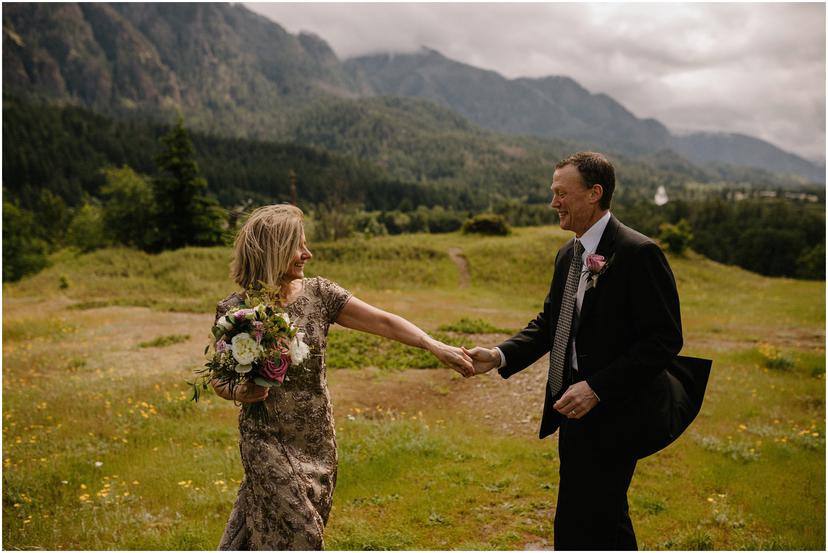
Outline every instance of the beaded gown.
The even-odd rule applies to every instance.
[[[340,286],[324,278],[304,278],[302,294],[286,308],[291,319],[305,335],[304,339],[312,352],[301,367],[290,367],[282,385],[271,388],[266,403],[271,416],[269,424],[258,423],[241,410],[239,417],[240,440],[239,444],[244,477],[219,546],[219,550],[318,550],[324,548],[323,532],[331,507],[337,472],[337,455],[335,433],[326,375],[325,358],[328,329],[352,295]],[[244,300],[242,295],[234,293],[217,305],[217,318]]]

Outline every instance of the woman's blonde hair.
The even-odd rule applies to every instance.
[[[258,287],[260,281],[272,286],[277,285],[288,269],[300,244],[303,230],[303,212],[297,207],[287,204],[279,204],[260,207],[253,211],[238,233],[234,245],[234,256],[231,266],[231,278],[244,289]]]

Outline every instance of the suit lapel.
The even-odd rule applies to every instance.
[[[614,246],[615,238],[619,228],[619,223],[615,217],[611,215],[595,253],[604,256],[606,260],[610,259],[614,253]],[[592,309],[595,302],[596,289],[591,287],[585,291],[581,310],[578,316],[578,326],[580,327],[582,321],[586,319]],[[612,270],[611,267],[606,270]]]

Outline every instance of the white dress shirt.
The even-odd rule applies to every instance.
[[[584,248],[582,256],[582,269],[579,283],[576,295],[576,314],[580,312],[587,285],[588,273],[583,270],[588,256],[595,253],[611,216],[609,211],[595,223],[578,239]],[[571,351],[571,365],[574,370],[578,370],[577,357],[574,339],[574,335],[569,338],[573,341]],[[499,348],[495,347],[500,357],[500,364],[498,368],[506,367],[506,361],[505,356]]]

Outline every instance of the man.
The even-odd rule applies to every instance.
[[[630,443],[636,429],[631,426],[631,407],[641,400],[642,389],[677,356],[683,344],[677,286],[665,256],[652,240],[620,223],[609,211],[615,184],[614,167],[602,154],[582,151],[558,163],[552,179],[553,207],[559,214],[561,228],[576,233],[558,252],[550,290],[540,314],[522,331],[493,350],[479,347],[468,350],[478,374],[497,368],[504,379],[528,367],[544,354],[550,351],[550,368],[540,432],[540,439],[559,431],[560,481],[554,525],[554,549],[637,549],[637,544],[628,511],[627,494],[637,460]]]

